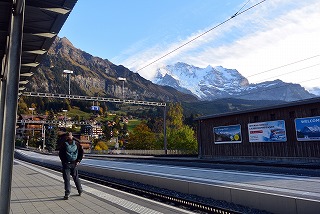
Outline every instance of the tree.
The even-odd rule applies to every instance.
[[[182,127],[183,125],[183,109],[180,103],[170,103],[169,105],[169,109],[167,114],[168,116],[167,124],[169,128],[174,128],[178,129]]]
[[[18,114],[28,114],[29,109],[28,108],[27,104],[25,103],[23,98],[20,98],[18,104]]]
[[[104,111],[103,107],[100,106],[99,110],[99,114],[102,115],[104,115]]]
[[[103,150],[105,151],[108,150],[108,147],[106,143],[102,141],[100,141],[95,145],[94,150],[100,151]]]
[[[157,133],[162,133],[163,131],[163,119],[161,118],[150,118],[147,122],[148,127],[154,132]]]
[[[103,131],[105,138],[109,140],[113,135],[112,131],[112,127],[107,121],[107,123],[103,125]]]
[[[128,127],[127,123],[124,123],[122,129],[122,131],[125,135],[128,131]]]
[[[118,134],[119,139],[123,139],[122,140],[126,138],[127,137],[128,129],[128,125],[125,123],[124,123],[120,130],[119,135]]]
[[[145,122],[142,122],[134,128],[132,133],[129,136],[129,141],[126,145],[126,149],[137,149],[146,150],[155,149],[156,147],[156,136],[146,124]]]
[[[46,145],[46,149],[50,152],[52,152],[56,148],[58,136],[58,127],[57,129],[56,125],[51,124],[50,123],[46,129],[46,136],[47,134],[45,145]],[[53,121],[55,116],[54,113],[52,109],[49,113],[48,117],[48,121]]]
[[[168,129],[167,132],[167,144],[169,149],[178,150],[186,150],[194,152],[196,152],[198,147],[197,142],[194,135],[194,130],[188,126],[184,125],[182,128],[178,129]]]
[[[168,124],[167,133],[167,145],[168,149],[172,149],[187,150],[195,152],[197,151],[197,141],[195,137],[195,133],[193,129],[183,123],[183,109],[180,103],[174,103],[176,104],[171,104],[169,105],[169,109],[167,115],[168,115],[168,119],[167,124]]]
[[[74,120],[79,122],[80,121],[80,117],[77,113],[74,117]]]
[[[186,117],[184,123],[189,126],[193,128],[193,130],[196,130],[197,124],[195,120],[195,118],[200,117],[200,115],[198,114],[194,115],[193,113],[188,117]]]

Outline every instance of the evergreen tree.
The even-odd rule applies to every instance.
[[[128,125],[125,123],[124,122],[122,129],[123,134],[126,134],[128,131]]]
[[[75,115],[74,120],[79,122],[80,121],[80,117],[77,113],[77,115]]]
[[[198,114],[194,115],[193,113],[188,117],[186,117],[184,123],[185,121],[185,124],[191,127],[192,127],[193,130],[196,130],[197,125],[197,121],[196,123],[195,118],[200,117],[200,115]]]
[[[107,140],[111,139],[111,137],[113,137],[112,129],[112,125],[111,127],[107,121],[103,126],[103,131],[104,135]]]

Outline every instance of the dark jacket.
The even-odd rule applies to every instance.
[[[67,159],[67,153],[66,149],[67,147],[65,143],[64,142],[61,146],[61,147],[59,151],[59,156],[62,163],[63,164],[67,163],[68,162]],[[84,154],[82,146],[76,141],[75,142],[77,146],[78,151],[78,155],[76,161],[73,162],[78,162],[80,163],[83,157],[83,152]]]

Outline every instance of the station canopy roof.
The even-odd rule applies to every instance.
[[[23,85],[27,83],[34,71],[41,61],[42,56],[48,51],[58,33],[61,29],[66,20],[78,0],[25,0],[25,9],[23,35],[22,48],[21,64],[19,88],[20,93],[24,89]],[[0,58],[3,65],[7,52],[7,45],[10,34],[10,21],[12,12],[15,4],[22,1],[16,0],[0,0]],[[2,65],[0,68],[0,78],[2,78],[4,74],[4,69]]]

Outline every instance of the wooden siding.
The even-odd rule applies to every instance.
[[[295,118],[302,118],[320,116],[320,105],[319,101],[314,103],[310,103],[292,106],[289,106],[258,111],[248,112],[230,115],[223,115],[220,117],[216,116],[211,118],[198,119],[198,127],[199,157],[205,158],[224,157],[275,157],[285,157],[318,158],[320,157],[320,141],[308,141],[304,142],[296,140]],[[286,129],[287,141],[285,142],[249,142],[248,129],[248,123],[262,122],[276,120],[284,120]],[[241,124],[242,143],[226,144],[215,144],[214,141],[213,127],[236,125]]]

